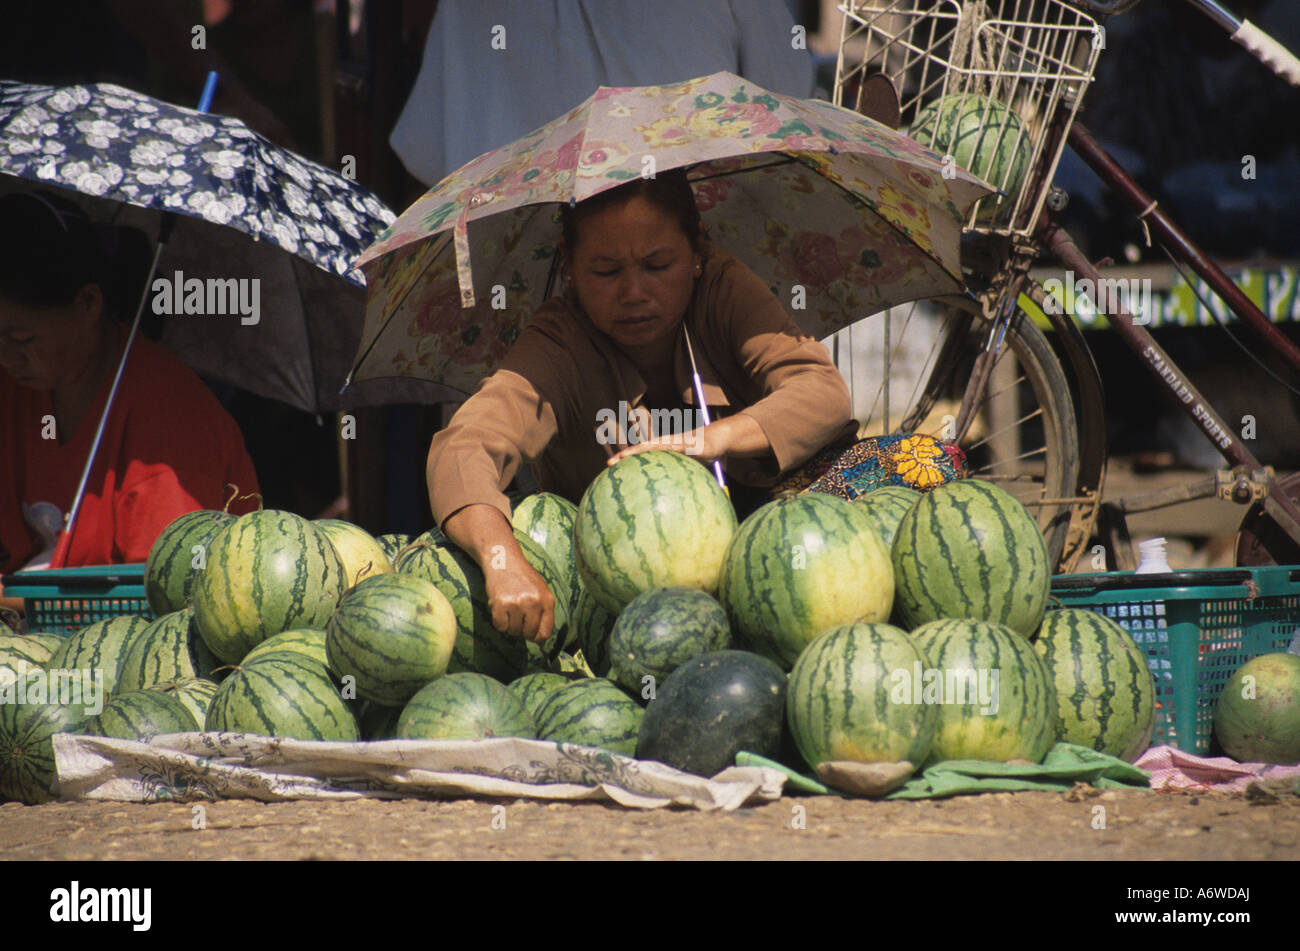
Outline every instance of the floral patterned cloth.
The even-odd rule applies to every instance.
[[[781,96],[726,71],[666,86],[601,87],[585,102],[514,143],[483,155],[451,174],[408,208],[358,261],[367,276],[367,313],[355,379],[411,375],[471,392],[492,371],[531,315],[553,291],[559,203],[577,202],[649,172],[686,168],[708,235],[762,277],[807,334],[817,339],[894,304],[953,291],[960,285],[959,247],[964,210],[988,188],[962,170],[945,179],[942,158],[903,135],[828,102]]]
[[[853,500],[878,488],[894,485],[925,491],[968,475],[965,456],[959,447],[922,434],[893,434],[862,439],[848,444],[838,444],[827,447],[780,483],[772,493],[774,498],[809,491],[818,491]]]

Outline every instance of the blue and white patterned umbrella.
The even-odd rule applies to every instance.
[[[0,80],[0,190],[41,187],[66,188],[93,218],[138,226],[153,238],[165,211],[175,213],[178,224],[158,267],[157,275],[171,279],[178,271],[187,279],[259,279],[261,318],[254,327],[232,320],[165,318],[161,342],[200,374],[313,412],[344,406],[338,393],[358,344],[364,311],[364,278],[351,264],[396,216],[377,198],[339,173],[272,144],[237,120],[173,105],[109,83],[54,87]],[[411,398],[409,383],[381,385],[368,393],[350,393],[346,406]]]

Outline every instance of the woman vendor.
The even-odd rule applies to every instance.
[[[561,270],[566,292],[540,306],[498,368],[432,440],[426,469],[433,515],[443,532],[484,567],[504,552],[485,576],[493,624],[507,633],[544,641],[552,632],[554,601],[541,576],[526,561],[511,529],[509,503],[503,492],[526,460],[532,465],[539,487],[576,501],[601,469],[632,453],[658,448],[690,453],[707,466],[721,459],[740,516],[768,499],[779,482],[805,488],[809,460],[838,456],[853,445],[857,430],[847,386],[823,345],[802,333],[767,286],[747,266],[705,238],[686,174],[678,170],[650,179],[638,179],[562,210]],[[617,423],[636,419],[635,409],[680,411],[693,422],[683,433],[628,433]],[[701,376],[711,424],[699,426],[686,336]]]
[[[138,230],[93,224],[76,206],[51,193],[16,193],[0,198],[0,447],[0,571],[11,572],[48,559],[53,539],[71,505],[124,345],[144,273],[132,264],[147,263],[147,239]],[[177,359],[152,341],[136,336],[72,536],[66,566],[143,562],[160,530],[184,512],[223,507],[229,482],[245,493],[257,492],[257,480],[239,428],[200,379]]]

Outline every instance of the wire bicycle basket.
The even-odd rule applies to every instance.
[[[901,125],[913,138],[996,187],[1000,193],[983,198],[971,208],[964,230],[969,233],[1029,236],[1046,199],[1065,141],[1104,45],[1104,31],[1094,18],[1062,0],[846,0],[837,7],[844,15],[834,88],[834,104],[861,111],[866,80],[881,74],[891,82],[900,106]],[[1061,120],[1060,135],[1049,136],[1054,115]]]

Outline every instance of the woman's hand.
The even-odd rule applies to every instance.
[[[771,443],[757,421],[743,412],[685,433],[660,437],[632,445],[616,453],[607,460],[607,465],[612,465],[624,458],[640,452],[659,450],[679,452],[696,458],[706,465],[727,455],[742,457],[759,456],[771,451]]]
[[[500,511],[490,505],[474,504],[461,509],[445,520],[442,531],[474,559],[483,572],[492,624],[501,632],[539,642],[547,640],[553,634],[555,598],[543,579],[527,561],[509,523]]]

